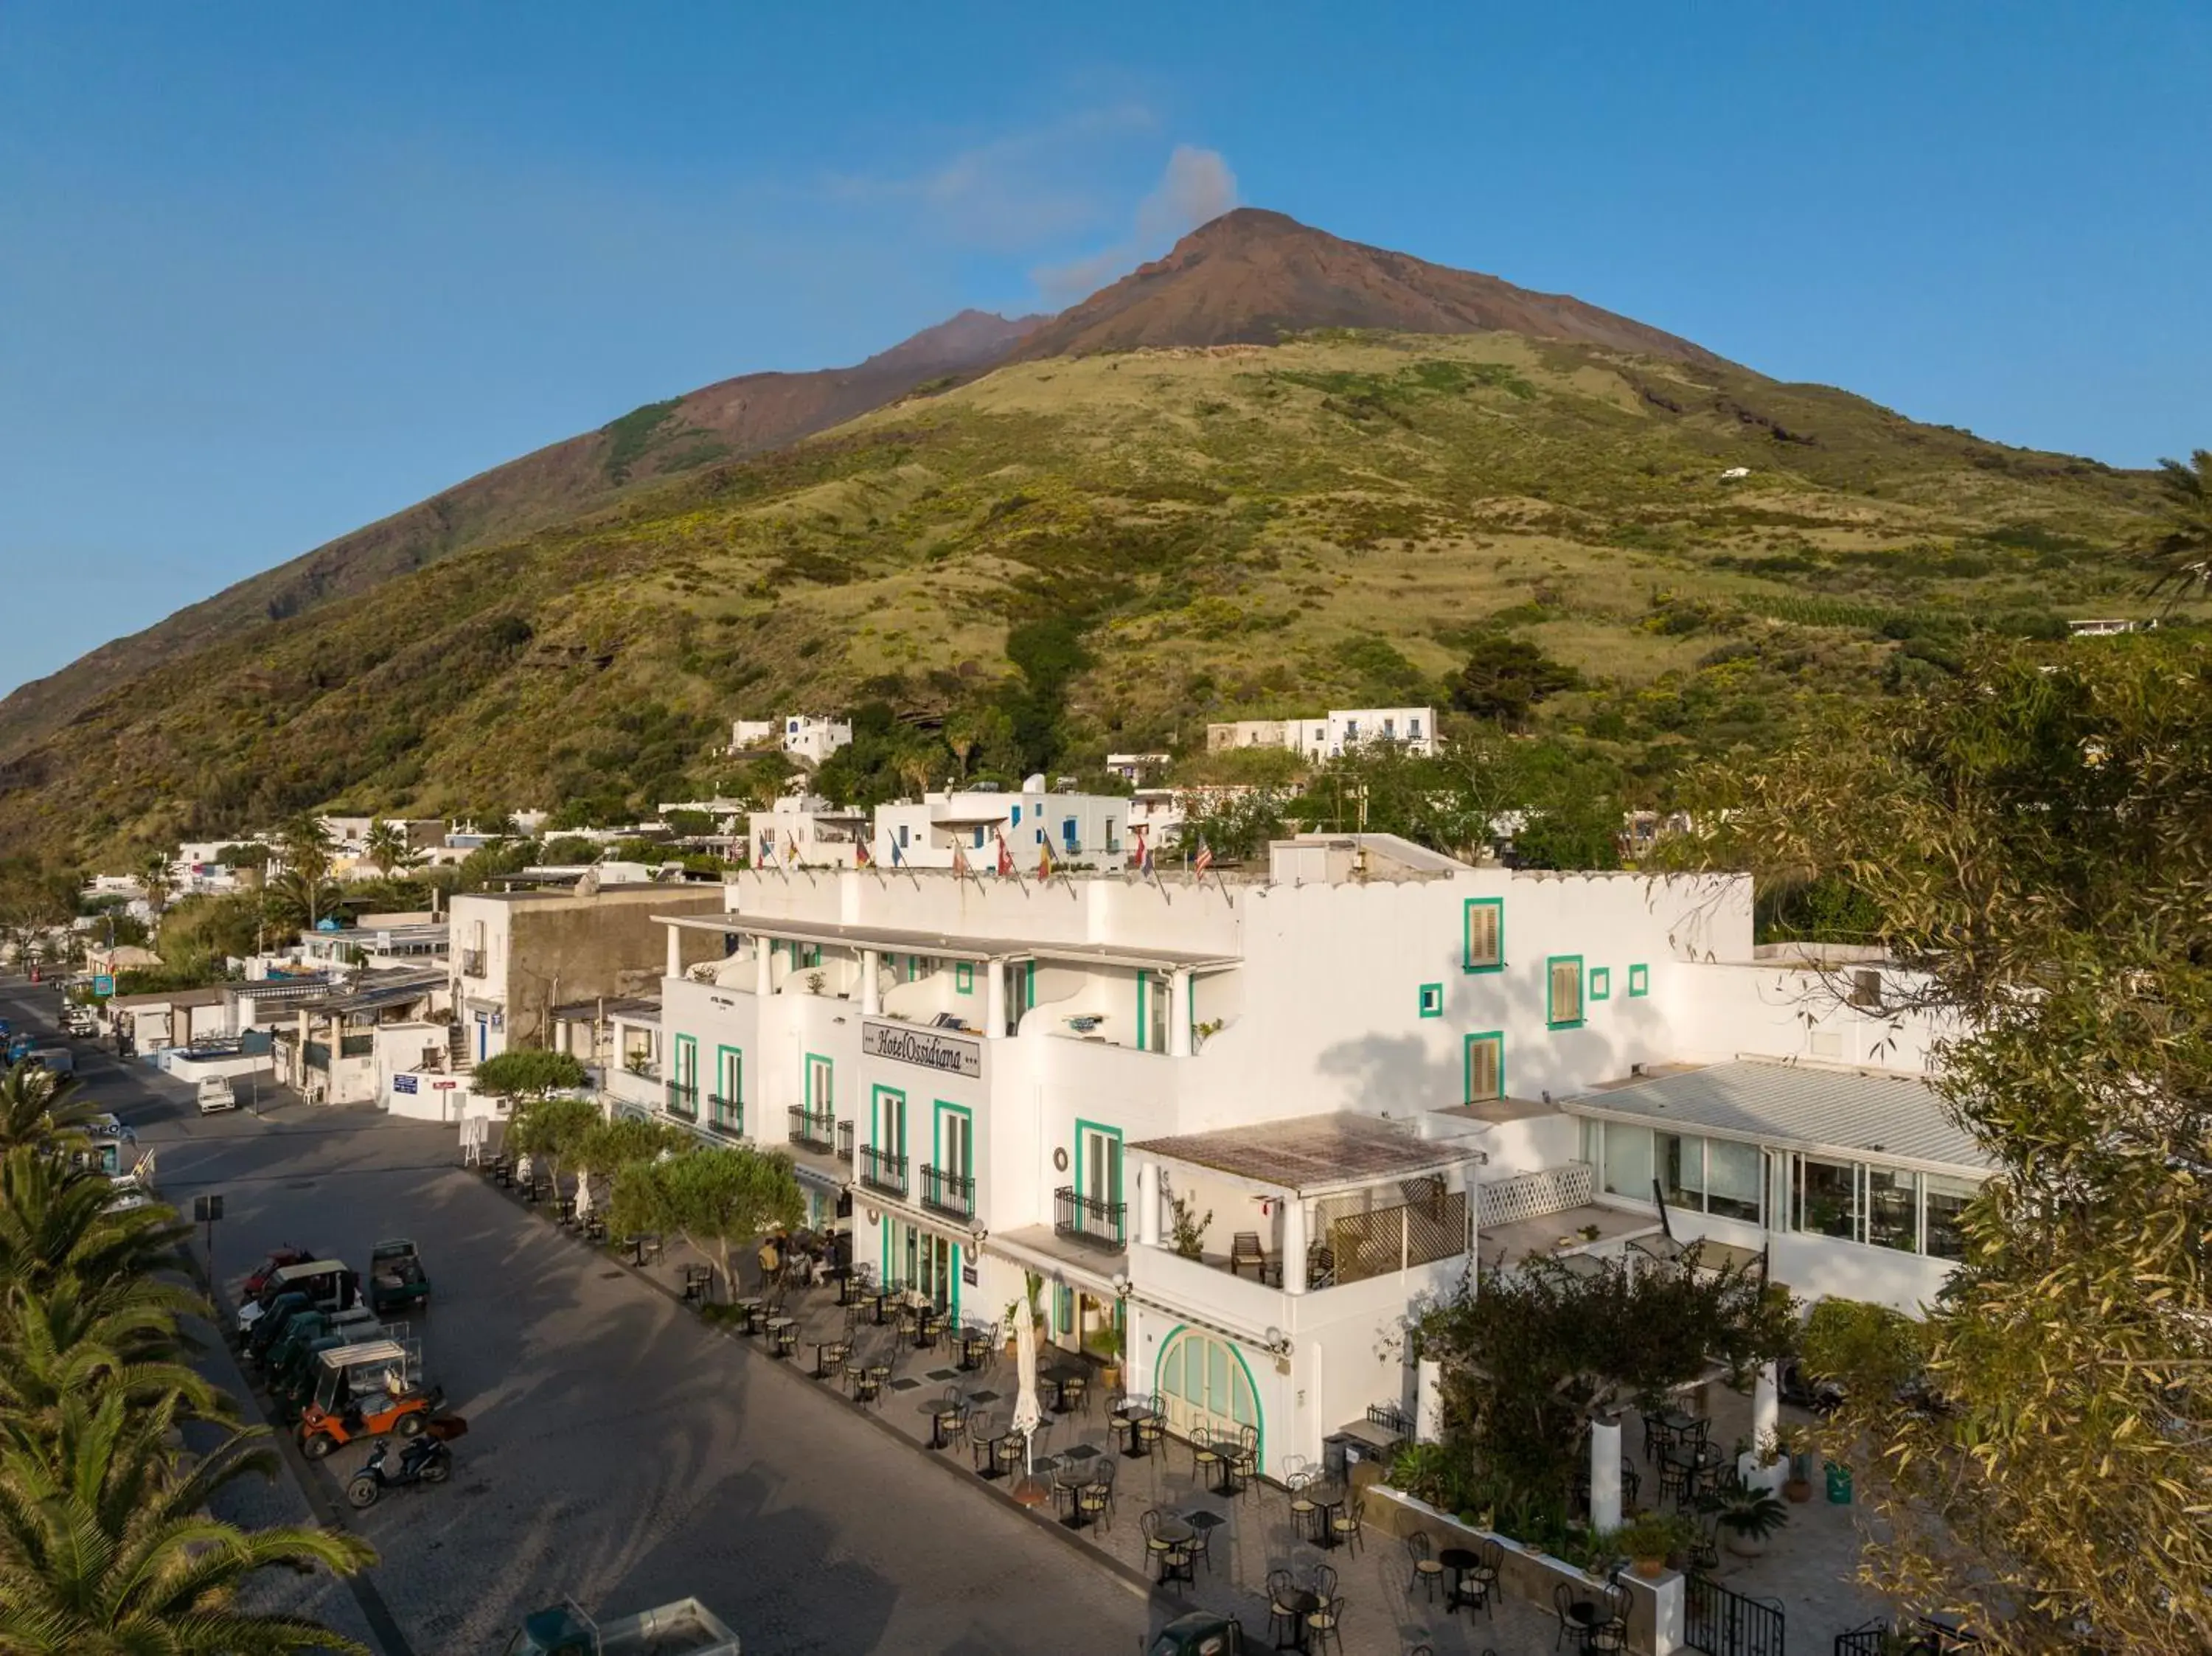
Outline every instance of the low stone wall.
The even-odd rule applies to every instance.
[[[1579,1595],[1589,1592],[1591,1580],[1574,1566],[1495,1532],[1473,1528],[1413,1497],[1378,1483],[1366,1489],[1366,1523],[1396,1538],[1416,1530],[1427,1532],[1439,1550],[1477,1540],[1497,1543],[1501,1552],[1500,1591],[1552,1612],[1554,1588],[1563,1581]],[[1683,1647],[1685,1583],[1680,1573],[1668,1571],[1651,1580],[1626,1571],[1620,1578],[1629,1587],[1628,1648],[1640,1656],[1670,1656]]]

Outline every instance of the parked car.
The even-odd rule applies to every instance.
[[[197,1099],[199,1113],[204,1115],[238,1108],[238,1104],[232,1081],[227,1077],[207,1077],[198,1083]]]
[[[372,1250],[368,1295],[371,1307],[380,1316],[426,1305],[430,1296],[430,1284],[415,1243],[407,1239],[393,1239],[375,1242]]]

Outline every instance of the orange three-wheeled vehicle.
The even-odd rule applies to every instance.
[[[354,1439],[393,1434],[405,1438],[417,1435],[444,1402],[441,1390],[422,1386],[410,1372],[407,1350],[394,1340],[382,1339],[331,1349],[322,1353],[314,1395],[296,1427],[301,1448],[310,1459],[319,1459]]]

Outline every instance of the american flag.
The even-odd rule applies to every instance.
[[[1202,835],[1199,840],[1195,856],[1193,862],[1194,872],[1202,875],[1211,868],[1213,859],[1212,852]]]

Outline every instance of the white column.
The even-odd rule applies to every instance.
[[[1158,1246],[1160,1229],[1159,1174],[1157,1168],[1149,1162],[1139,1162],[1135,1168],[1135,1205],[1137,1218],[1137,1240],[1141,1246],[1155,1247]]]
[[[665,927],[666,946],[665,976],[669,978],[680,978],[683,974],[681,937],[681,928],[672,925]]]
[[[1592,1421],[1590,1434],[1590,1523],[1594,1529],[1603,1532],[1619,1528],[1622,1516],[1621,1481],[1621,1429],[1618,1418]]]
[[[1756,1371],[1751,1420],[1753,1447],[1746,1465],[1739,1469],[1746,1483],[1777,1491],[1788,1475],[1787,1461],[1778,1461],[1769,1467],[1758,1465],[1760,1449],[1772,1441],[1779,1425],[1778,1376],[1775,1363],[1762,1363]]]
[[[986,977],[986,1036],[993,1040],[1003,1039],[1006,1032],[1006,988],[1003,961],[990,959],[983,963]]]
[[[755,933],[751,940],[756,956],[754,994],[763,1000],[772,993],[770,939]]]
[[[1285,1292],[1301,1295],[1307,1291],[1307,1221],[1304,1201],[1294,1194],[1286,1197],[1282,1232],[1282,1285]]]
[[[1415,1438],[1418,1443],[1437,1443],[1443,1441],[1443,1416],[1440,1361],[1425,1357],[1417,1362],[1416,1376]]]
[[[864,949],[861,955],[861,1010],[864,1016],[878,1016],[881,1010],[878,973],[880,955],[878,950]]]
[[[1190,1033],[1190,996],[1193,977],[1191,971],[1186,968],[1172,972],[1169,980],[1171,986],[1168,1012],[1168,1053],[1171,1056],[1189,1056],[1191,1049]]]

